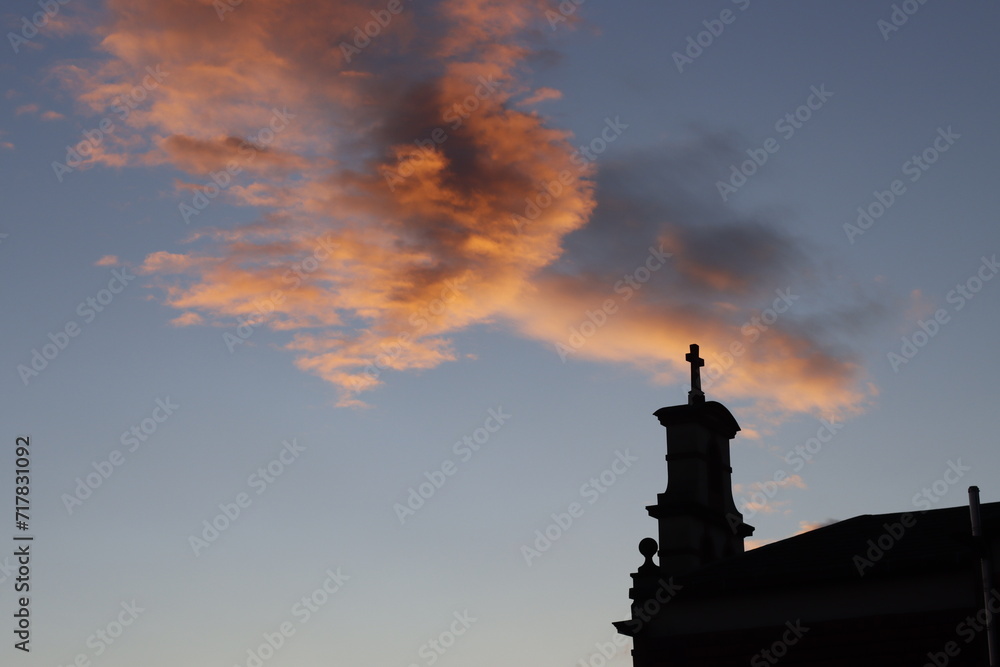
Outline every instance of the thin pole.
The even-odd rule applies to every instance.
[[[979,492],[978,486],[970,486],[968,490],[970,507],[970,515],[973,535],[980,547],[980,559],[984,609],[987,609],[986,620],[986,629],[988,645],[988,657],[990,667],[997,667],[997,649],[993,614],[988,611],[989,599],[993,589],[992,574],[992,566],[987,542],[983,535],[982,529]]]

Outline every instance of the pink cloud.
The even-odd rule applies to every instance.
[[[191,205],[213,176],[226,172],[220,200],[259,209],[258,222],[231,230],[210,230],[208,214],[192,219],[194,250],[150,252],[141,266],[170,306],[182,311],[173,324],[230,326],[249,320],[280,334],[297,367],[324,378],[337,388],[339,405],[355,405],[391,373],[427,369],[460,358],[453,335],[478,324],[501,325],[558,350],[594,311],[613,298],[617,311],[567,359],[627,365],[663,384],[683,380],[683,355],[691,341],[716,354],[743,340],[740,325],[770,301],[777,268],[797,260],[791,238],[760,224],[705,225],[701,210],[641,219],[628,208],[638,197],[626,189],[636,178],[609,178],[602,207],[616,215],[613,223],[599,220],[597,165],[578,152],[581,140],[521,107],[561,97],[555,88],[534,89],[523,80],[534,34],[544,23],[548,1],[447,0],[425,7],[409,6],[363,47],[354,46],[355,28],[371,20],[369,4],[356,0],[301,2],[294,13],[278,0],[245,2],[220,21],[211,5],[168,0],[110,0],[105,22],[93,28],[107,57],[91,66],[65,64],[54,73],[96,117],[113,118],[117,129],[96,151],[90,162],[119,166],[169,165],[190,175],[176,187],[181,204]],[[791,314],[753,343],[711,386],[715,397],[751,400],[763,412],[850,413],[868,400],[857,363],[824,338],[833,328]],[[671,254],[645,291],[616,292],[617,271],[637,271],[650,246]],[[598,238],[599,251],[570,257],[568,246]],[[623,239],[639,239],[638,252],[616,256]],[[607,127],[628,127],[609,118]]]

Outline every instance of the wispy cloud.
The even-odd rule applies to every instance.
[[[528,106],[540,103],[546,101],[562,99],[562,91],[548,87],[543,87],[538,89],[519,102],[522,106]]]
[[[476,325],[491,324],[540,340],[555,350],[585,318],[610,298],[621,307],[570,358],[631,365],[661,382],[678,381],[688,342],[718,353],[742,342],[746,351],[712,381],[714,396],[747,399],[768,412],[842,412],[856,410],[866,399],[859,368],[843,334],[879,309],[860,294],[832,294],[808,250],[771,221],[736,214],[690,193],[690,173],[727,150],[712,138],[614,162],[580,157],[576,138],[523,107],[561,96],[559,90],[529,86],[526,66],[540,48],[548,1],[448,0],[429,6],[409,4],[360,48],[355,29],[373,20],[366,2],[298,2],[295,12],[277,0],[239,4],[220,21],[210,2],[196,8],[179,0],[113,0],[105,23],[94,28],[108,57],[92,66],[65,64],[56,73],[93,114],[105,114],[154,67],[167,74],[163,84],[149,91],[91,159],[115,165],[170,165],[190,176],[176,181],[178,202],[189,201],[214,174],[228,169],[232,180],[218,197],[261,211],[257,222],[233,229],[212,229],[210,210],[194,218],[190,249],[149,253],[140,269],[163,290],[165,303],[182,311],[172,324],[230,326],[250,318],[283,335],[297,366],[336,385],[341,405],[360,405],[359,395],[385,382],[387,372],[430,368],[459,357],[453,334]],[[789,286],[804,299],[751,341],[741,328]],[[671,256],[626,300],[615,284],[639,268],[651,251]],[[333,245],[307,274],[295,271],[325,238]],[[280,132],[265,133],[277,109],[290,118]],[[260,303],[277,292],[265,316]]]

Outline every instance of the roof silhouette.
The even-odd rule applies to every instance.
[[[810,583],[846,581],[856,582],[860,577],[869,578],[889,577],[926,571],[932,568],[937,571],[968,569],[979,553],[971,535],[970,513],[967,506],[924,511],[861,515],[765,545],[676,578],[684,587],[686,596],[704,591],[768,589]],[[1000,524],[1000,502],[981,504],[981,510],[986,533],[995,535]],[[869,558],[869,550],[878,558]]]

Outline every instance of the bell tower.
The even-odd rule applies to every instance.
[[[699,354],[699,346],[693,343],[685,359],[691,364],[691,386],[687,404],[662,408],[654,413],[666,430],[668,484],[665,492],[658,494],[656,504],[647,507],[648,512],[659,523],[659,565],[662,575],[669,576],[682,574],[727,557],[743,553],[743,540],[755,530],[743,521],[743,517],[736,507],[732,493],[732,469],[730,463],[730,441],[741,428],[728,409],[718,402],[706,401],[701,387],[700,368],[705,365]]]
[[[682,574],[744,551],[744,539],[753,533],[754,528],[744,522],[732,496],[732,470],[730,462],[730,442],[741,428],[730,411],[720,403],[706,400],[701,385],[700,369],[705,365],[697,344],[692,344],[685,358],[691,364],[691,385],[687,404],[661,408],[654,413],[666,430],[667,450],[667,488],[647,510],[658,522],[659,574],[667,577]]]
[[[733,500],[730,458],[730,442],[740,428],[730,411],[718,402],[706,401],[701,386],[700,369],[705,365],[699,354],[699,346],[693,343],[685,359],[691,364],[691,385],[687,404],[660,408],[654,414],[666,429],[668,485],[665,491],[657,495],[657,504],[647,506],[647,512],[658,521],[658,541],[647,537],[640,542],[639,549],[645,560],[632,575],[633,585],[629,592],[631,600],[631,619],[614,623],[619,632],[636,640],[633,656],[636,667],[662,664],[656,640],[650,638],[649,622],[681,586],[675,586],[673,578],[729,557],[744,553],[744,538],[751,536],[755,528],[745,523]],[[652,560],[658,552],[659,564]]]

